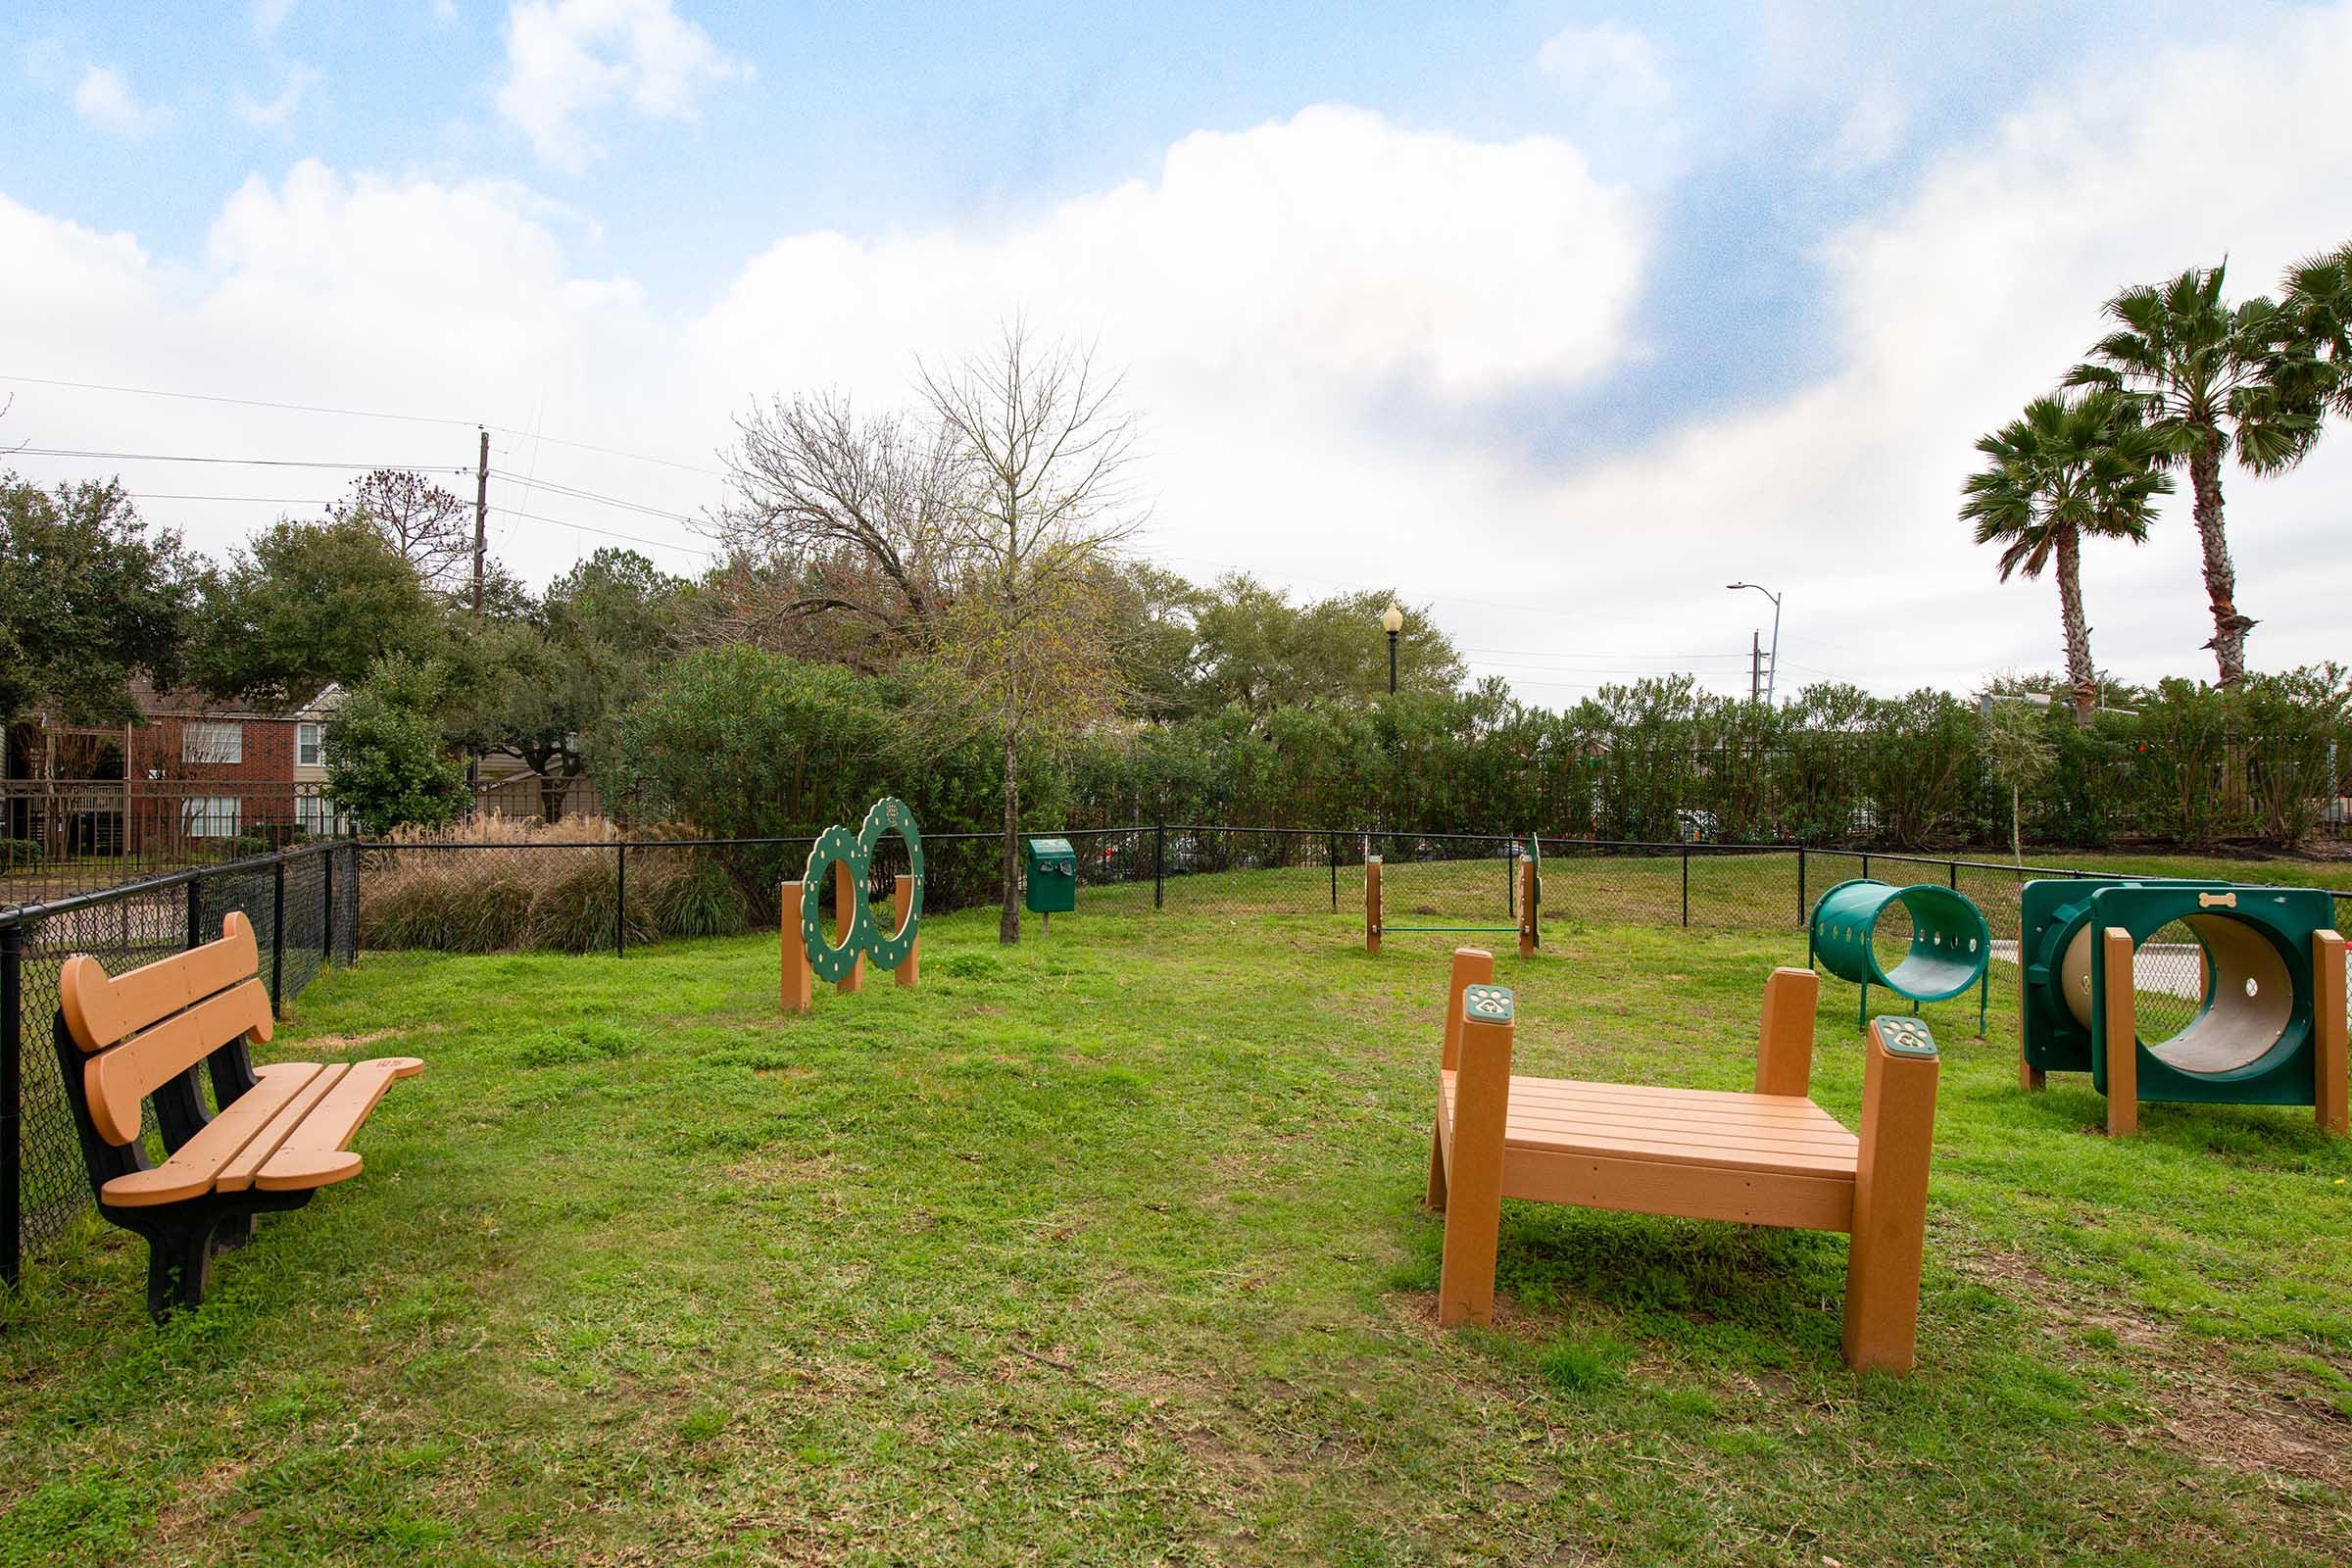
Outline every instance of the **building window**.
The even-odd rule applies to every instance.
[[[183,822],[186,835],[192,838],[232,838],[238,835],[241,824],[241,800],[236,797],[190,797],[183,802]]]
[[[319,793],[305,793],[296,797],[297,824],[306,835],[317,837],[342,834],[349,826],[349,814],[336,809],[332,802]]]
[[[194,720],[184,724],[182,734],[182,763],[240,763],[242,760],[242,724],[238,722]]]
[[[297,724],[297,764],[304,766],[318,766],[322,760],[321,723],[306,720]]]

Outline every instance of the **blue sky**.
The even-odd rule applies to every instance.
[[[0,371],[470,418],[708,466],[748,398],[824,381],[893,396],[908,366],[1019,308],[1133,363],[1144,414],[1162,425],[1153,546],[1195,575],[1234,564],[1316,593],[1343,579],[1420,585],[1460,636],[1544,702],[1704,649],[1720,686],[1752,617],[1703,581],[1733,574],[1837,579],[1838,600],[1886,590],[1852,565],[1897,530],[1943,530],[1975,432],[2065,369],[2116,283],[2232,253],[2260,288],[2287,256],[2344,238],[2340,148],[2293,155],[2276,186],[2223,193],[2229,153],[2272,145],[2258,122],[2279,100],[2322,115],[2315,66],[2345,32],[2339,7],[2138,5],[1182,6],[1117,15],[1052,5],[776,7],[663,0],[288,4],[214,8],[19,3],[0,24],[0,197],[102,324],[66,337],[34,301]],[[1885,689],[2055,661],[2054,617],[2040,588],[2000,588],[1939,534],[1924,575],[1962,597],[1953,648],[1879,659],[1868,637],[1796,630],[1816,668]],[[1958,353],[1950,403],[1847,440],[1906,444],[1906,466],[1789,473],[1743,541],[1739,465],[1707,481],[1676,450],[1840,450],[1834,406],[1884,411],[1906,356]],[[329,427],[252,415],[172,424],[164,404],[18,386],[12,437],[118,450],[135,435],[306,451]],[[2126,564],[2101,660],[2139,677],[2194,664],[2176,634],[2179,562],[2155,549]],[[1957,258],[1971,185],[2048,288],[2002,305],[1908,257]],[[689,511],[715,499],[708,485],[502,435],[530,475]],[[2165,128],[2146,83],[2213,77],[2236,93],[2210,168],[2164,168]],[[507,547],[529,575],[547,576],[586,540],[514,523]],[[255,521],[231,503],[191,502],[168,519],[217,549]],[[1226,406],[1234,380],[1289,429],[1258,451]],[[1949,317],[1996,307],[2004,340],[1952,348]],[[84,230],[137,248],[119,279],[83,256]],[[2326,513],[2308,497],[2287,505],[2277,559]],[[1348,493],[1332,478],[1376,460],[1408,474]],[[1209,354],[1193,343],[1265,305],[1266,318]],[[2051,220],[2115,202],[2112,226]]]

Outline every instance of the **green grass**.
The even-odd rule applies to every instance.
[[[1420,1207],[1446,938],[1395,938],[1377,958],[1360,952],[1359,917],[1112,913],[1105,899],[1009,953],[981,913],[928,922],[923,988],[822,996],[812,1018],[780,1018],[772,938],[671,946],[626,957],[373,956],[307,991],[270,1055],[422,1054],[360,1136],[368,1169],[218,1261],[214,1302],[158,1330],[143,1316],[143,1247],[90,1219],[38,1264],[1,1320],[1,1563],[1985,1563],[2301,1564],[2352,1554],[2352,1152],[2318,1138],[2305,1111],[2147,1106],[2140,1140],[2110,1144],[2086,1083],[2021,1095],[2008,1020],[1975,1043],[1973,1006],[1928,1009],[1944,1054],[1918,1373],[1856,1378],[1838,1358],[1842,1238],[1506,1204],[1495,1328],[1440,1335],[1430,1309],[1442,1230]],[[1555,921],[1543,958],[1499,963],[1520,997],[1520,1070],[1744,1088],[1765,970],[1802,956],[1793,938]],[[1824,984],[1816,1096],[1851,1125],[1861,1091],[1849,988]]]

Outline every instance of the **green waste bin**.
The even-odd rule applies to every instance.
[[[1033,838],[1024,841],[1025,907],[1040,914],[1074,911],[1077,887],[1077,856],[1069,841],[1063,838]]]

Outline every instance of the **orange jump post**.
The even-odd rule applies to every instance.
[[[2334,930],[2322,930],[2313,936],[2315,984],[2313,1001],[2316,1041],[2315,1115],[2322,1133],[2341,1137],[2352,1131],[2352,1103],[2348,1103],[2346,952],[2344,939]]]
[[[1446,1215],[1438,1315],[1443,1324],[1489,1321],[1502,1198],[1647,1213],[1846,1232],[1852,1237],[1842,1341],[1845,1359],[1853,1368],[1906,1372],[1913,1363],[1937,1059],[1927,1026],[1909,1017],[1881,1017],[1867,1031],[1862,1134],[1857,1138],[1808,1099],[1818,979],[1811,970],[1778,968],[1765,987],[1754,1093],[1713,1092],[1510,1075],[1515,1008],[1510,994],[1491,985],[1492,956],[1465,948],[1453,959],[1428,1190],[1429,1201]]]

